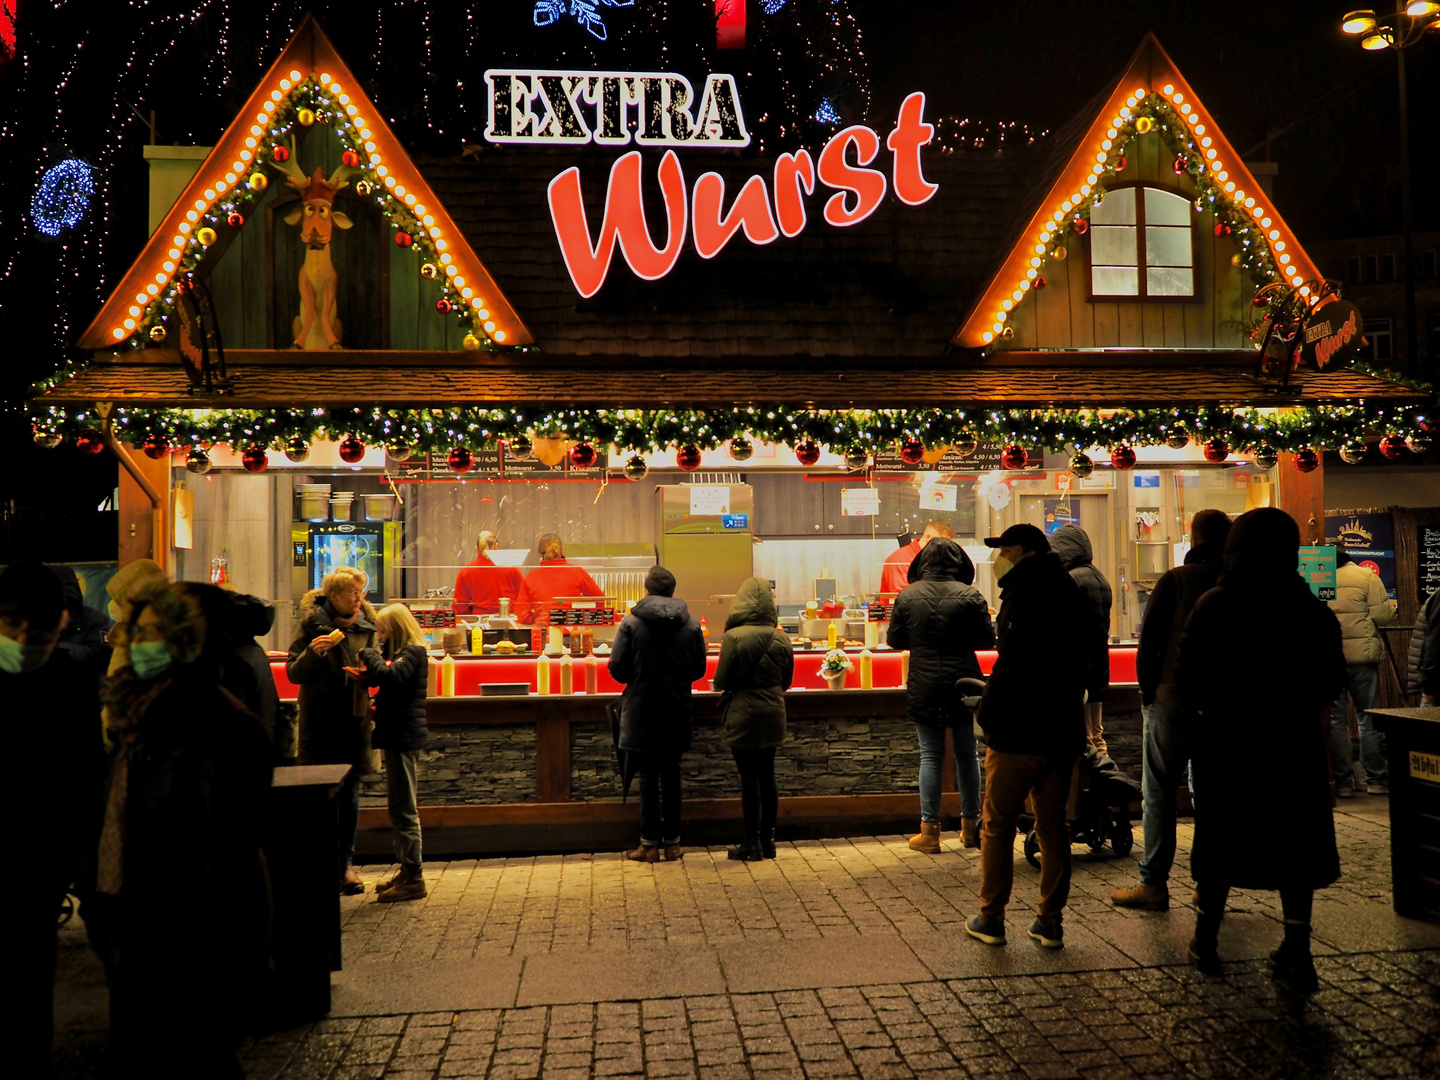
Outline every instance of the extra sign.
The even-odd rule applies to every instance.
[[[869,218],[892,190],[899,201],[912,207],[929,201],[939,188],[923,177],[920,150],[934,139],[935,127],[923,120],[925,96],[917,92],[904,99],[892,131],[884,139],[868,125],[853,125],[836,132],[814,158],[806,149],[779,155],[768,175],[751,175],[728,201],[724,177],[714,171],[700,174],[689,189],[676,149],[746,147],[750,139],[732,75],[710,74],[696,106],[693,86],[683,76],[671,73],[490,70],[484,75],[490,89],[488,138],[489,142],[555,145],[641,145],[667,148],[656,172],[667,222],[662,245],[655,244],[644,211],[641,152],[632,149],[611,166],[602,219],[596,237],[587,218],[579,168],[571,167],[550,180],[546,195],[562,256],[577,291],[588,299],[604,285],[617,246],[631,271],[644,280],[658,280],[673,270],[688,236],[700,257],[710,260],[741,232],[756,246],[796,236],[808,225],[806,199],[820,187],[831,190],[821,216],[830,226],[849,227]],[[882,146],[891,152],[888,167],[877,162]]]
[[[1302,329],[1301,355],[1303,360],[1318,371],[1326,372],[1338,369],[1348,364],[1358,353],[1362,344],[1363,321],[1358,308],[1347,300],[1335,299],[1312,312]]]

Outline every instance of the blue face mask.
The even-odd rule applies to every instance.
[[[129,646],[130,664],[139,678],[148,679],[158,676],[172,666],[173,658],[166,642],[138,642]]]
[[[36,670],[44,665],[49,658],[51,650],[49,646],[41,645],[23,645],[9,637],[0,634],[0,672],[13,675]]]

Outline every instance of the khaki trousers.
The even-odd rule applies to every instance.
[[[1012,891],[1016,826],[1027,796],[1032,794],[1041,862],[1039,917],[1046,919],[1059,919],[1068,899],[1071,874],[1071,857],[1066,807],[1075,761],[1072,757],[1054,758],[986,750],[981,863],[981,915],[988,920],[1002,920]]]

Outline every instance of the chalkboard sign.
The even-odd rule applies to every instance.
[[[1417,594],[1419,603],[1423,605],[1428,597],[1440,587],[1440,526],[1420,524],[1418,528],[1418,561]]]

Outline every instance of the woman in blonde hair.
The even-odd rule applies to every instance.
[[[483,530],[478,534],[475,560],[459,569],[453,591],[453,610],[458,615],[474,614],[481,615],[495,614],[499,611],[501,598],[517,599],[522,585],[522,576],[518,568],[496,565],[488,553],[499,548],[498,538],[493,531]]]
[[[584,568],[569,565],[565,558],[563,542],[557,534],[549,533],[540,536],[537,542],[537,551],[543,560],[523,581],[516,604],[516,614],[519,622],[548,626],[551,603],[554,597],[603,596],[603,591]]]
[[[422,898],[428,895],[422,872],[422,838],[417,806],[416,762],[427,740],[426,705],[428,662],[421,629],[411,612],[403,604],[392,604],[380,610],[375,619],[378,649],[364,648],[358,655],[358,667],[346,669],[359,681],[379,688],[374,700],[373,748],[383,751],[389,815],[394,833],[394,847],[401,869],[392,879],[377,886],[378,902],[395,902]]]

